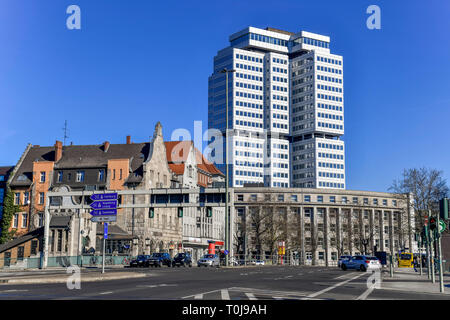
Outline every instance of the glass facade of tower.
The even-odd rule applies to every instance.
[[[345,188],[345,155],[344,142],[339,138],[344,134],[343,109],[343,68],[342,57],[330,53],[328,37],[302,31],[296,34],[272,29],[261,29],[250,27],[230,36],[230,46],[220,51],[214,59],[214,72],[209,78],[208,117],[208,127],[225,132],[225,74],[219,72],[225,68],[237,70],[229,75],[229,162],[230,186],[240,186],[253,183],[263,184],[268,187],[298,187]],[[216,162],[219,168],[225,172],[224,165]]]

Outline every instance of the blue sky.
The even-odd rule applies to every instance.
[[[184,128],[193,131],[194,120],[203,120],[205,131],[207,126],[207,79],[212,70],[213,56],[228,44],[228,36],[248,26],[277,28],[296,32],[304,30],[331,36],[331,52],[344,56],[345,125],[347,189],[386,191],[394,179],[400,177],[403,168],[423,166],[443,170],[448,181],[450,177],[450,80],[449,1],[364,1],[303,1],[299,0],[263,1],[229,1],[59,0],[0,0],[0,106],[2,118],[0,141],[0,165],[14,165],[28,144],[53,145],[57,139],[62,141],[64,121],[68,119],[69,135],[67,142],[76,144],[125,143],[125,135],[131,135],[134,142],[148,141],[158,120],[162,122],[165,139],[169,140],[173,129]],[[71,3],[81,7],[81,30],[67,30],[66,25],[66,9]],[[382,30],[366,29],[366,8],[372,4],[380,5]]]

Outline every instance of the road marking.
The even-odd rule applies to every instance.
[[[8,290],[0,291],[0,293],[16,292],[26,292],[30,290],[23,289],[25,290],[12,289],[10,290]]]
[[[273,296],[273,299],[278,300],[282,300],[285,298],[277,296]]]
[[[220,290],[213,290],[211,291],[206,292],[195,294],[197,295],[191,295],[180,298],[182,299],[186,299],[191,298],[198,299],[202,299],[203,295],[210,294],[208,293],[213,293],[218,291]]]
[[[245,294],[249,299],[250,300],[257,300],[257,299],[254,295],[253,293],[245,293]]]
[[[194,299],[203,299],[203,294],[198,294],[194,296]]]
[[[111,291],[107,291],[109,292],[104,292],[98,294],[100,295],[105,295],[114,293]]]
[[[360,274],[356,276],[345,281],[334,284],[334,285],[324,289],[312,294],[311,294],[304,298],[306,299],[313,298],[324,293],[334,289],[347,283],[360,277],[365,274]]]
[[[358,298],[357,296],[356,300],[364,300],[371,294],[374,289],[374,286],[369,287],[363,294],[361,294]]]
[[[221,299],[224,300],[230,300],[230,297],[228,291],[229,290],[223,289],[221,291]]]
[[[339,276],[333,279],[347,279],[354,275],[354,274],[358,274],[355,272],[350,272],[352,273],[347,273],[343,275]]]

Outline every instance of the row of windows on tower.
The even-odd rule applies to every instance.
[[[317,80],[327,81],[329,82],[338,83],[342,84],[342,79],[340,79],[332,77],[325,76],[321,75],[317,75]]]
[[[288,82],[288,79],[286,78],[275,76],[273,76],[272,80],[273,78],[273,82],[274,81],[286,83]]]
[[[319,171],[319,177],[333,178],[340,179],[344,179],[344,174],[338,173],[329,172],[325,172]]]
[[[323,118],[335,120],[343,120],[343,117],[338,115],[323,113],[318,113],[318,117]]]
[[[236,115],[239,116],[243,116],[247,117],[258,118],[262,119],[263,117],[263,115],[262,114],[252,113],[249,112],[236,110]]]
[[[286,87],[276,86],[275,85],[271,88],[275,91],[288,92],[288,89]]]
[[[285,96],[273,95],[273,100],[288,101],[288,97]]]
[[[240,166],[251,167],[261,168],[263,167],[263,163],[257,162],[242,161],[236,160],[235,163],[236,166]]]
[[[340,183],[335,183],[325,182],[319,181],[319,187],[326,187],[335,188],[339,188],[343,189],[344,188],[344,184]]]
[[[263,72],[263,68],[252,66],[249,65],[236,63],[236,68],[242,69],[245,70],[253,71],[258,72]]]
[[[277,123],[273,123],[273,127],[272,125],[273,128],[284,129],[288,129],[288,125],[286,124]]]
[[[329,91],[342,93],[342,88],[338,88],[336,87],[330,86],[319,84],[317,84],[317,89],[325,90]]]
[[[317,56],[317,61],[328,63],[329,63],[337,65],[342,65],[342,61],[329,58],[321,57],[322,56]]]
[[[322,122],[318,122],[318,127],[326,128],[330,129],[343,130],[343,125],[339,125],[328,123]]]
[[[288,109],[288,107],[283,105],[274,104],[273,107],[274,108],[272,109],[281,110],[287,111]]]
[[[258,143],[254,143],[243,141],[235,141],[235,146],[237,146],[249,148],[257,148],[261,149],[263,146],[263,145]]]
[[[341,145],[332,144],[324,143],[320,143],[319,141],[318,146],[320,148],[324,148],[336,150],[343,150],[343,146]]]
[[[238,156],[250,157],[259,158],[263,158],[263,154],[261,153],[250,152],[244,151],[235,151],[235,155]]]
[[[236,86],[239,87],[249,89],[262,91],[263,89],[263,87],[258,85],[244,83],[238,82],[236,82]]]
[[[331,163],[325,162],[318,162],[318,166],[320,167],[327,168],[340,169],[344,169],[344,165],[342,164]]]
[[[323,94],[319,94],[321,93],[317,94],[317,98],[328,100],[339,102],[342,102],[343,100],[343,98],[341,97],[331,96]]]
[[[282,73],[287,74],[287,72],[288,74],[287,69],[277,67],[273,67],[272,70],[274,72]]]
[[[328,110],[339,111],[343,111],[343,107],[342,106],[338,106],[321,103],[319,103],[317,104],[319,108],[327,109]]]
[[[237,72],[236,75],[237,78],[245,79],[249,80],[258,81],[263,81],[263,78],[259,76],[246,74],[245,73],[241,73]]]
[[[261,110],[263,109],[263,105],[259,104],[252,103],[248,102],[236,101],[236,106],[246,107],[250,108],[261,109]]]
[[[256,177],[263,177],[263,174],[260,172],[246,171],[236,170],[235,173],[235,175],[243,176]]]
[[[276,178],[286,178],[290,177],[288,175],[288,173],[276,172],[277,173],[273,173],[273,177]]]
[[[288,145],[282,144],[273,144],[273,148],[276,149],[288,150]]]
[[[275,187],[288,188],[288,183],[280,182],[273,182],[273,187]]]
[[[319,66],[318,64],[317,69],[318,71],[322,71],[338,74],[342,74],[342,70],[338,69],[330,68],[331,67]]]
[[[287,60],[282,59],[273,57],[273,60],[271,60],[275,63],[286,64],[287,66]]]
[[[335,159],[339,160],[343,160],[344,158],[344,156],[339,154],[332,154],[319,152],[318,155],[318,157],[323,158]]]
[[[288,116],[286,115],[275,113],[273,113],[273,119],[277,119],[288,120]]]
[[[259,100],[263,100],[263,96],[262,95],[252,94],[249,93],[236,91],[236,96],[239,97],[254,99]]]
[[[263,124],[261,123],[249,122],[247,121],[237,120],[236,119],[235,124],[238,125],[249,127],[259,128],[263,128]]]
[[[254,57],[249,56],[240,54],[236,54],[236,59],[240,59],[242,60],[254,62],[261,63],[263,62],[263,60],[262,58]]]

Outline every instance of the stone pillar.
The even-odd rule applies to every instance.
[[[373,209],[369,211],[369,236],[370,240],[369,244],[370,248],[370,252],[374,255],[375,254],[374,250],[375,240],[375,235],[374,230],[375,226],[374,221],[374,211]]]
[[[341,211],[341,207],[337,208],[336,217],[336,244],[338,251],[338,260],[341,254],[342,255],[343,255],[342,246],[342,240],[343,242],[342,233],[342,226],[341,221],[342,223]]]
[[[300,213],[299,211],[300,217],[300,236],[301,248],[301,252],[300,263],[303,265],[305,265],[305,239],[304,220],[304,207],[300,206]]]
[[[348,213],[349,217],[348,218],[348,240],[349,254],[352,255],[354,254],[354,250],[353,235],[353,213],[355,209],[351,209]]]

